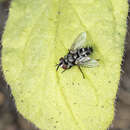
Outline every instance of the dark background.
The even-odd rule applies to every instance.
[[[128,28],[125,44],[125,52],[122,65],[122,69],[121,76],[118,93],[117,92],[116,107],[116,114],[113,123],[109,129],[110,130],[130,130],[130,66],[129,68],[130,62],[130,33],[129,35],[130,29],[130,11],[128,14],[128,18],[127,22]],[[35,126],[28,121],[23,118],[16,110],[15,103],[14,105],[14,100],[11,94],[10,88],[3,79],[3,75],[1,69],[0,72],[0,130],[38,130]],[[8,11],[10,3],[10,0],[5,0],[5,2],[0,2],[0,58],[1,56],[1,38],[3,31],[5,23],[8,17]],[[130,2],[130,0],[129,0],[129,4]],[[1,62],[0,65],[1,67]]]

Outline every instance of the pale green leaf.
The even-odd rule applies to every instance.
[[[13,0],[10,9],[9,16],[2,41],[3,48],[2,53],[2,65],[5,78],[9,85],[11,86],[12,92],[15,98],[17,109],[24,117],[33,122],[37,126],[43,130],[106,130],[112,122],[114,115],[114,102],[120,77],[120,67],[123,54],[126,29],[126,19],[128,11],[128,5],[127,0]],[[65,55],[75,39],[81,32],[87,32],[87,44],[90,45],[94,48],[94,52],[92,56],[95,59],[99,59],[99,66],[92,68],[82,68],[85,75],[85,79],[83,79],[82,75],[76,66],[63,73],[61,67],[57,73],[55,65],[59,62],[59,58]]]

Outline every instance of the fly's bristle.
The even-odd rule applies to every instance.
[[[93,52],[93,48],[90,46],[89,46],[85,48],[86,54],[89,55]]]
[[[93,49],[90,45],[88,48],[89,51],[93,52]]]

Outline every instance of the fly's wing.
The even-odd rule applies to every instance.
[[[81,60],[77,61],[77,65],[79,65],[85,67],[89,67],[90,68],[95,67],[99,65],[98,61],[90,58],[89,57],[87,58],[85,60],[85,58]]]
[[[72,51],[83,47],[86,41],[86,36],[87,38],[86,33],[87,32],[81,32],[75,40],[70,49]]]
[[[93,59],[91,59],[87,61],[83,64],[82,65],[82,66],[90,68],[95,67],[99,65],[98,61]]]

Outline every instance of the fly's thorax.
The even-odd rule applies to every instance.
[[[73,55],[74,54],[68,53],[67,58],[68,62],[69,62],[73,63],[75,60],[73,56]]]
[[[78,58],[78,54],[76,52],[74,55],[73,53],[73,58],[76,60]]]
[[[67,55],[65,55],[64,58],[64,62],[67,63],[68,62]]]
[[[61,67],[64,69],[70,69],[73,65],[74,67],[73,61],[74,63],[74,60],[72,56],[72,54],[68,53],[69,54],[65,55],[62,61]]]

